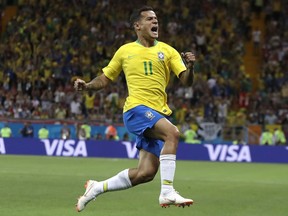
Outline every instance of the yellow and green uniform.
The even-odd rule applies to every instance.
[[[85,134],[86,139],[90,139],[91,137],[91,126],[87,125],[88,124],[83,124],[81,127],[83,130],[84,128]]]
[[[286,139],[285,135],[283,131],[279,129],[278,128],[275,132],[275,138],[276,144],[286,144]]]
[[[38,132],[38,137],[41,139],[48,139],[49,135],[49,130],[46,128],[41,128]]]
[[[167,103],[167,95],[165,90],[169,82],[171,70],[179,78],[180,73],[186,70],[186,67],[179,53],[172,47],[165,43],[156,41],[153,47],[145,47],[136,41],[124,45],[119,48],[108,65],[103,70],[104,73],[110,80],[115,81],[122,70],[126,78],[129,94],[124,105],[123,112],[125,112],[139,105],[144,105],[153,109],[165,115],[170,115],[172,112]]]
[[[0,132],[1,132],[1,137],[6,138],[11,137],[12,133],[11,129],[8,127],[3,127]]]
[[[190,129],[189,129],[187,130],[186,130],[184,134],[185,138],[184,142],[186,143],[195,144],[200,144],[201,142],[200,140],[196,139],[197,135],[197,134],[194,130]]]
[[[273,134],[269,131],[265,131],[264,133],[263,131],[261,138],[261,143],[259,144],[264,145],[271,145],[275,144],[273,142]]]

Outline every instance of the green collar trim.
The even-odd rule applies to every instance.
[[[135,42],[143,46],[138,39],[135,41]],[[156,40],[155,39],[154,43],[153,47],[154,46],[159,42]]]

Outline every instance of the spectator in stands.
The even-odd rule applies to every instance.
[[[236,132],[235,136],[236,136],[232,143],[232,144],[237,145],[241,144],[239,145],[245,145],[247,144],[245,140],[243,138],[243,134],[242,130],[238,130],[240,129],[236,130]]]
[[[108,140],[119,140],[118,133],[116,127],[115,127],[112,125],[108,125],[105,130],[105,138]]]
[[[274,145],[275,143],[274,144],[273,134],[270,130],[266,129],[264,129],[260,137],[260,145]]]
[[[192,124],[190,127],[190,128],[187,129],[184,133],[184,142],[188,144],[201,144],[201,142],[198,138],[198,135],[196,131],[194,129]]]
[[[94,109],[94,103],[96,96],[96,94],[91,91],[87,91],[89,92],[85,93],[83,98],[84,100],[85,116],[88,117],[92,114],[92,110]]]
[[[9,123],[5,123],[3,128],[1,128],[0,133],[1,137],[3,138],[7,138],[12,137],[12,131],[8,124]]]
[[[278,120],[278,118],[276,114],[275,114],[273,110],[266,110],[265,117],[264,115],[264,120],[265,124],[276,124]]]
[[[64,102],[65,98],[65,93],[62,86],[59,86],[54,93],[54,102],[56,103],[60,103]]]
[[[34,137],[34,129],[30,122],[25,122],[23,127],[20,131],[21,135],[22,135],[22,137],[26,138],[30,137]]]
[[[85,123],[81,125],[81,129],[83,129],[85,133],[85,139],[88,140],[91,138],[91,126],[87,123],[89,122],[85,122]]]
[[[103,140],[103,138],[102,133],[98,132],[95,137],[96,140]]]
[[[275,145],[287,145],[286,138],[284,133],[282,129],[282,126],[279,127],[274,130],[274,141]]]
[[[253,46],[254,53],[255,55],[259,55],[260,51],[261,39],[261,30],[257,27],[256,26],[254,30],[253,28],[252,34]]]
[[[73,119],[76,119],[81,115],[82,111],[82,106],[80,100],[77,96],[78,95],[75,95],[70,103],[70,114]]]
[[[116,87],[113,87],[110,92],[105,99],[106,104],[112,112],[114,114],[118,108],[119,96],[119,94]]]
[[[225,123],[228,115],[228,109],[230,105],[230,103],[229,99],[228,99],[224,97],[222,98],[220,98],[217,102],[217,118],[219,123]]]
[[[41,139],[48,139],[49,137],[49,131],[46,126],[47,125],[44,125],[39,129],[38,134],[38,138]]]
[[[239,137],[236,137],[235,141],[234,139],[232,143],[234,145],[246,145],[247,143],[243,140],[241,136],[237,136]]]
[[[63,123],[63,127],[62,127],[60,132],[61,134],[61,139],[67,140],[65,139],[70,139],[71,133],[71,131],[68,125],[66,124],[68,123]]]
[[[130,141],[130,138],[128,133],[126,131],[123,136],[122,141]]]
[[[66,108],[64,104],[56,103],[54,106],[54,118],[57,119],[65,119],[67,116],[67,112]]]
[[[80,140],[86,140],[86,132],[84,128],[83,128],[81,124],[77,124],[76,126],[76,130],[77,138]]]
[[[256,17],[259,19],[261,15],[263,8],[264,4],[264,0],[254,0],[253,3],[253,7]]]

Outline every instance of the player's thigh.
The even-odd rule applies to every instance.
[[[144,132],[144,136],[155,139],[159,139],[164,141],[168,139],[171,139],[171,137],[175,137],[173,138],[178,139],[180,134],[178,128],[174,125],[167,119],[166,118],[162,118],[151,128],[149,128]]]

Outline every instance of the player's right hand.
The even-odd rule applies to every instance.
[[[86,89],[86,82],[84,80],[77,78],[74,82],[74,89],[77,91],[82,91]]]

